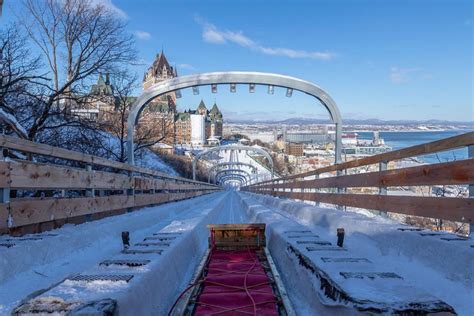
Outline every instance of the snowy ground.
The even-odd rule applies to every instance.
[[[472,293],[473,273],[472,240],[456,240],[452,234],[426,235],[427,231],[399,231],[405,226],[388,219],[317,207],[294,201],[231,191],[225,191],[197,198],[145,209],[136,212],[75,226],[69,226],[53,231],[57,236],[43,236],[43,240],[17,241],[15,247],[0,250],[0,315],[6,314],[30,293],[62,281],[67,276],[78,273],[91,275],[107,273],[134,274],[129,283],[96,281],[88,284],[75,281],[65,281],[42,295],[59,297],[69,300],[98,300],[106,297],[118,300],[120,315],[164,315],[187,284],[207,248],[207,223],[238,223],[263,221],[267,223],[268,245],[298,315],[327,315],[358,314],[349,305],[335,306],[335,302],[322,295],[317,279],[287,253],[290,246],[311,261],[325,268],[329,276],[339,271],[321,263],[320,253],[306,251],[307,244],[299,244],[300,241],[324,242],[336,243],[336,228],[344,227],[346,232],[345,247],[350,257],[366,258],[371,261],[357,266],[367,271],[394,272],[404,280],[376,281],[369,284],[360,280],[350,281],[334,276],[345,288],[360,296],[382,300],[395,291],[398,298],[440,299],[453,306],[459,315],[473,315]],[[151,246],[141,246],[133,244],[168,235],[173,237],[168,246],[158,247],[163,253],[132,255],[134,259],[150,260],[149,264],[140,268],[104,267],[98,265],[103,259],[120,259],[132,257],[121,253],[120,231],[131,231],[132,249],[156,249]],[[338,265],[339,268],[350,269],[352,265]],[[327,256],[337,257],[336,251]],[[304,238],[293,238],[300,233]],[[5,236],[0,242],[7,242]]]

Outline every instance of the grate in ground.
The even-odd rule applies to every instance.
[[[359,279],[371,279],[371,280],[379,278],[380,279],[403,279],[402,277],[392,272],[340,272],[340,275],[344,277],[346,279],[354,278]]]
[[[332,245],[332,243],[327,241],[315,241],[301,240],[297,240],[296,243],[299,244],[304,244],[321,245]]]
[[[16,245],[14,244],[16,243],[0,243],[0,247],[3,247],[10,248]]]
[[[135,259],[137,260],[131,259],[114,259],[110,260],[106,260],[102,261],[99,265],[107,266],[112,265],[125,265],[131,267],[136,267],[145,265],[152,261],[148,260],[143,260]]]
[[[153,240],[168,241],[176,239],[176,237],[161,237],[156,236],[152,237],[148,237],[144,238],[144,241],[149,240]]]
[[[461,237],[442,237],[439,239],[447,241],[465,241],[469,240],[469,238]]]
[[[122,281],[129,282],[133,277],[133,275],[129,274],[115,274],[113,275],[79,275],[72,277],[68,278],[68,280],[75,281],[93,282],[94,281],[110,281],[115,282]]]
[[[153,233],[153,235],[158,236],[160,235],[165,236],[179,235],[183,234],[180,232],[159,232],[157,233]]]
[[[160,242],[140,242],[133,245],[138,246],[160,246],[169,247],[170,245],[170,243]]]
[[[121,252],[124,254],[161,254],[163,251],[163,249],[126,249]]]
[[[311,233],[311,231],[309,230],[287,230],[289,231],[285,231],[283,232],[287,234],[296,233],[296,234],[303,233]]]
[[[315,238],[319,238],[319,236],[317,235],[311,234],[313,235],[298,235],[286,236],[289,238],[308,238],[312,237]]]
[[[398,228],[399,231],[421,231],[425,229],[420,228],[416,228],[408,227],[406,228]]]
[[[327,246],[313,247],[310,246],[306,247],[307,251],[342,251],[346,251],[347,249],[341,247],[335,246]]]
[[[439,236],[444,234],[441,233],[433,232],[429,232],[427,233],[420,233],[421,236]]]
[[[5,240],[7,241],[33,241],[42,240],[42,238],[40,237],[22,237],[18,238],[11,238]]]
[[[362,262],[366,263],[370,263],[372,262],[365,258],[349,258],[331,257],[321,257],[321,259],[323,262],[330,263],[358,263]]]

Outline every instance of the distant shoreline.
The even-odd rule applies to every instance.
[[[469,132],[473,132],[474,130],[474,129],[451,129],[431,130],[426,130],[412,129],[414,130],[408,129],[410,130],[343,130],[343,133],[351,132],[353,133],[362,132],[366,132],[368,133],[373,132],[394,133],[403,133],[422,132]]]

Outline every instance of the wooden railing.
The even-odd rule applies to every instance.
[[[158,171],[109,160],[99,157],[3,135],[0,135],[0,233],[22,234],[41,231],[57,227],[69,222],[77,223],[110,215],[117,214],[141,207],[189,198],[219,190],[219,187],[206,183],[169,175]],[[52,158],[48,164],[24,160],[7,158],[5,154],[7,150],[37,158],[46,156]],[[81,168],[50,163],[56,159],[73,163]]]
[[[474,132],[470,132],[458,136],[355,160],[329,166],[303,173],[286,177],[262,182],[242,188],[242,190],[263,194],[352,207],[446,220],[471,224],[471,229],[474,222],[474,162]],[[387,195],[387,187],[408,186],[432,186],[435,185],[468,185],[469,197],[423,196],[401,195]],[[463,160],[387,170],[388,163],[392,161],[455,149],[467,146],[468,158]],[[356,168],[370,166],[378,163],[378,171],[370,172],[349,174]],[[355,188],[378,188],[378,194],[350,193]],[[322,192],[321,188],[331,192]],[[321,177],[323,174],[329,177]]]

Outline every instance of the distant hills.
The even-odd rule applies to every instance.
[[[463,122],[459,121],[433,120],[391,120],[369,119],[343,119],[343,124],[347,125],[419,125],[451,126],[469,126],[474,127],[474,123],[471,121],[467,121]],[[228,123],[241,124],[259,124],[257,123],[270,124],[295,125],[329,124],[331,124],[331,121],[327,119],[301,118],[290,118],[283,120],[245,120],[231,119],[227,120]]]

